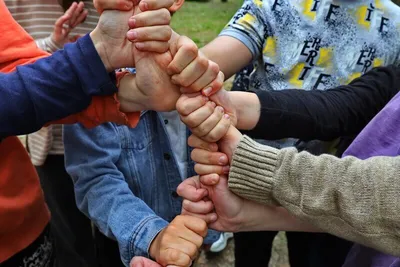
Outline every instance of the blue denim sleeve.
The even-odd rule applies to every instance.
[[[118,168],[117,163],[121,154],[121,143],[118,137],[115,125],[111,123],[107,123],[90,130],[86,129],[79,124],[64,126],[64,137],[66,168],[73,180],[78,208],[88,216],[99,228],[104,234],[118,242],[123,263],[128,266],[131,259],[135,256],[142,256],[149,257],[148,252],[151,242],[160,231],[167,226],[168,222],[158,216],[140,199],[133,194],[122,173]]]
[[[66,45],[64,50],[58,51],[49,57],[41,59],[32,64],[17,67],[15,72],[8,74],[0,74],[0,138],[9,136],[29,133],[39,129],[48,122],[66,117],[71,114],[82,111],[90,104],[91,96],[112,94],[117,91],[115,84],[115,74],[108,74],[88,34],[75,43]]]

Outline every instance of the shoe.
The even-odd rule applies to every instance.
[[[227,232],[223,233],[222,232],[218,240],[214,242],[211,246],[209,250],[210,252],[217,253],[222,251],[226,248],[228,240],[231,238],[233,238],[233,233]]]

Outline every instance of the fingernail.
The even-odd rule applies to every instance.
[[[227,164],[227,160],[226,156],[222,156],[219,158],[219,162],[222,166],[223,165]]]
[[[224,166],[223,169],[224,174],[228,174],[230,169],[230,166]]]
[[[128,31],[127,35],[128,39],[133,40],[135,40],[136,39],[138,34],[137,33],[136,31],[132,30],[133,31]]]
[[[212,87],[209,87],[205,89],[204,88],[203,93],[204,95],[209,96],[212,90]]]
[[[140,9],[143,11],[149,10],[148,9],[148,3],[146,2],[141,2],[141,6],[142,5]]]
[[[136,26],[136,19],[133,19],[133,18],[129,20],[129,25],[132,29],[133,28]]]
[[[230,118],[230,117],[227,113],[226,115],[225,113],[224,118],[229,120]]]
[[[209,103],[211,106],[211,107],[215,108],[216,106],[215,102],[211,101],[209,101]]]
[[[220,106],[217,107],[217,108],[220,113],[224,113],[224,108]]]
[[[139,50],[140,50],[144,48],[144,44],[142,43],[135,43],[135,47]]]

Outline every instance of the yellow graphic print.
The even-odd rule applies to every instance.
[[[305,66],[305,63],[298,63],[298,64],[294,66],[290,72],[288,73],[289,79],[290,84],[291,84],[297,88],[302,88],[303,86],[303,81],[299,80],[299,78]]]
[[[262,6],[262,0],[254,0],[254,2],[257,6],[257,7],[261,8]]]
[[[375,7],[378,9],[383,10],[384,9],[384,5],[382,4],[381,0],[375,0]]]
[[[353,73],[349,76],[347,80],[344,84],[348,84],[354,80],[355,79],[361,77],[362,73],[361,75],[361,72],[357,72]]]
[[[314,1],[315,0],[304,0],[303,5],[304,5],[303,14],[304,15],[308,18],[314,20],[316,16],[316,12],[310,11],[313,9]]]
[[[256,19],[255,18],[254,16],[248,13],[247,14],[243,16],[243,17],[239,19],[238,24],[239,24],[247,28],[251,28]]]
[[[275,63],[276,49],[276,39],[273,37],[268,37],[265,44],[263,51],[263,55],[270,58],[272,60],[271,64],[273,64]]]
[[[328,68],[330,68],[332,64],[333,51],[332,48],[320,48],[319,54],[319,58],[316,65],[319,67]]]
[[[367,21],[368,11],[369,6],[367,5],[361,7],[354,13],[356,13],[357,21],[358,25],[359,25],[365,28],[366,29],[370,29],[371,23],[370,21]]]
[[[374,69],[376,67],[383,66],[384,64],[384,60],[379,58],[375,58],[373,61],[373,65]]]

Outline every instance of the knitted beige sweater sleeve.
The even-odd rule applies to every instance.
[[[241,141],[234,155],[229,178],[229,186],[232,191],[247,199],[267,204],[276,204],[285,207],[289,212],[327,232],[358,243],[371,247],[392,255],[400,256],[400,157],[374,157],[364,161],[353,157],[347,157],[340,159],[330,155],[314,156],[306,152],[298,153],[295,148],[291,148],[279,150],[271,147],[258,144],[246,135]]]

